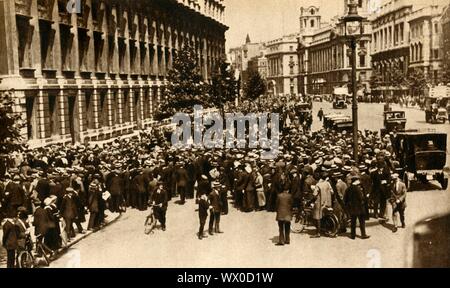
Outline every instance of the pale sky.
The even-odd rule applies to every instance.
[[[334,16],[343,13],[343,6],[344,0],[225,0],[226,25],[230,27],[226,34],[226,45],[227,49],[244,44],[247,32],[253,42],[265,41],[275,39],[285,34],[294,33],[299,31],[299,19],[301,6],[307,7],[311,5],[319,6],[322,21],[327,21]]]

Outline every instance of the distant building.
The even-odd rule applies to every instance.
[[[301,7],[300,14],[300,33],[298,39],[298,45],[299,73],[298,80],[300,93],[305,94],[331,94],[334,88],[349,85],[351,78],[351,69],[350,54],[351,50],[346,43],[343,23],[338,20],[342,15],[332,18],[329,23],[321,22],[321,18],[318,7],[311,6],[306,8]],[[370,22],[364,24],[364,34],[359,42],[357,46],[357,79],[359,83],[359,90],[363,91],[369,88],[369,81],[371,73],[370,48]],[[359,1],[358,13],[363,16],[367,16],[368,1]],[[342,1],[344,5],[348,1]]]
[[[446,70],[441,72],[441,82],[445,80],[442,77],[445,71],[450,79],[450,4],[446,6],[446,7],[442,15],[440,21],[441,33],[441,39],[440,41],[441,45],[440,54],[442,61],[441,67]],[[447,79],[448,82],[444,84],[450,84],[449,78]]]
[[[268,66],[267,72],[268,92],[274,95],[298,95],[298,66],[297,43],[297,38],[299,34],[295,34],[287,35],[271,41],[266,42],[266,48],[267,68]]]
[[[383,84],[380,88],[385,95],[401,95],[407,93],[409,87],[402,87],[398,85],[393,86],[392,79],[394,73],[403,73],[404,77],[407,77],[409,71],[416,68],[421,69],[432,82],[435,85],[438,81],[441,67],[440,38],[439,18],[442,13],[442,1],[436,0],[392,0],[384,3],[377,12],[371,17],[372,29],[372,56],[373,68],[376,73],[381,75]]]
[[[440,50],[441,44],[440,42],[442,30],[440,20],[442,14],[443,8],[442,6],[434,5],[421,8],[410,13],[408,22],[410,27],[410,41],[409,45],[410,49],[410,62],[409,69],[421,69],[431,81],[431,84],[436,85],[439,83],[442,59]]]
[[[241,46],[229,49],[228,58],[231,64],[231,69],[238,72],[235,72],[240,75],[242,81],[245,82],[247,77],[248,72],[249,62],[254,58],[260,56],[261,52],[264,48],[264,43],[251,43],[250,35],[247,35],[245,44]]]

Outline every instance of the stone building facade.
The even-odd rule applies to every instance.
[[[409,17],[410,35],[409,47],[410,49],[410,62],[409,69],[421,69],[430,81],[430,84],[435,85],[439,84],[442,58],[440,49],[441,45],[440,41],[441,39],[442,28],[440,26],[440,20],[443,9],[443,7],[438,5],[431,5],[412,11]]]
[[[0,93],[12,93],[16,101],[16,111],[28,123],[21,133],[33,147],[57,143],[68,143],[106,140],[110,138],[133,133],[152,124],[152,119],[167,83],[167,73],[171,68],[174,56],[185,45],[191,45],[197,51],[199,67],[203,76],[207,81],[216,64],[225,54],[224,1],[219,0],[26,0],[0,0],[0,71]]]
[[[409,89],[408,87],[392,86],[393,73],[397,73],[402,72],[405,78],[411,69],[417,68],[423,70],[434,85],[439,81],[441,56],[440,49],[441,30],[439,26],[439,20],[443,10],[443,1],[437,0],[416,0],[412,1],[404,0],[391,0],[384,3],[377,12],[371,19],[372,27],[372,54],[373,68],[382,78],[383,85],[379,88],[387,96],[406,94]]]
[[[271,41],[266,42],[267,73],[268,92],[278,96],[294,95],[298,95],[298,65],[297,44],[298,33],[296,34],[287,35]]]
[[[300,19],[300,33],[298,39],[298,46],[297,50],[299,62],[299,74],[298,78],[299,90],[302,94],[332,94],[335,87],[341,87],[349,84],[351,80],[351,65],[350,56],[351,50],[346,43],[343,23],[339,20],[339,16],[333,17],[329,23],[322,23],[318,7],[311,6],[306,8],[301,8]],[[371,74],[370,47],[371,36],[370,31],[370,23],[367,21],[364,25],[364,32],[357,46],[357,79],[359,83],[359,90],[369,89],[369,81]],[[359,1],[358,12],[360,15],[367,16],[367,7],[368,1]],[[342,1],[343,5],[347,1]]]

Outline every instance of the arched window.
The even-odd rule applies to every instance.
[[[310,10],[310,14],[313,15],[315,14],[315,12],[313,8]]]
[[[422,60],[423,58],[422,48],[422,44],[420,42],[419,45],[419,60]]]

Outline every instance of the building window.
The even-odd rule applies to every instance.
[[[402,22],[399,26],[400,30],[400,42],[403,43],[404,39],[404,25]]]
[[[85,98],[86,116],[86,125],[87,129],[93,129],[94,127],[94,116],[93,112],[94,110],[93,106],[93,101],[92,99],[93,97],[91,92],[86,91],[85,94]]]
[[[366,65],[366,59],[365,55],[360,55],[360,60],[359,58],[360,62],[359,60],[360,64],[360,67],[365,67]]]
[[[58,129],[59,127],[58,123],[59,118],[58,107],[58,100],[57,95],[49,95],[48,97],[49,117],[50,121],[49,122],[49,128],[50,134],[51,136],[60,134],[59,133]]]
[[[290,51],[293,51],[293,46],[291,46],[289,47]]]
[[[310,24],[311,28],[314,28],[315,23],[314,19],[311,19]]]
[[[438,59],[439,57],[439,49],[434,49],[433,52],[434,56],[433,54],[434,59]]]
[[[434,27],[435,33],[439,33],[439,30],[438,23],[434,23]]]

